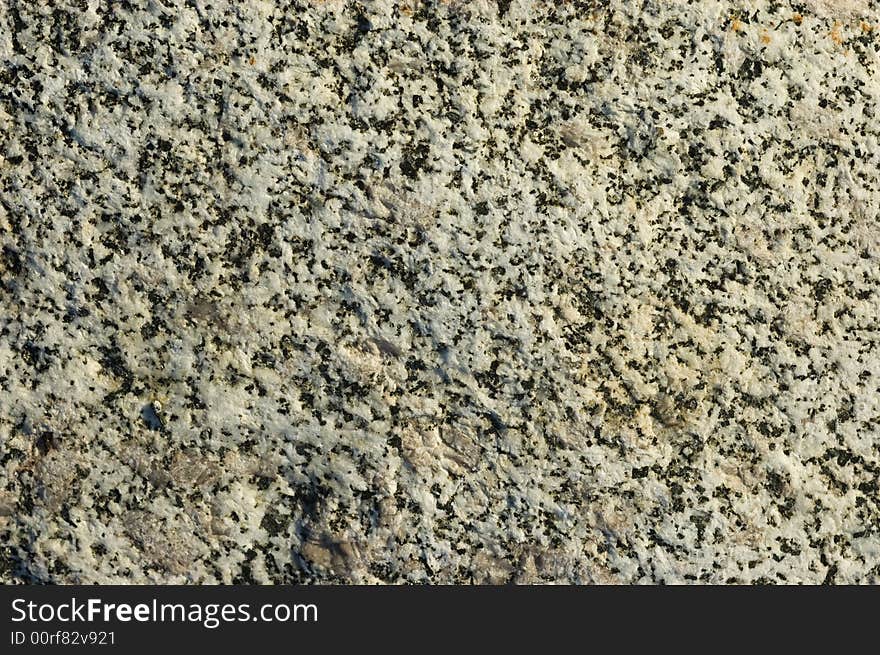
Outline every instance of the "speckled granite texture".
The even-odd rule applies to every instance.
[[[0,14],[0,581],[35,583],[561,582],[566,583],[880,583],[880,145],[880,6],[869,0],[734,3],[705,0],[343,2],[6,0]]]

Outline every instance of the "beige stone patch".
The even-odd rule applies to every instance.
[[[71,495],[73,484],[77,477],[76,463],[79,459],[76,454],[63,450],[56,450],[46,454],[35,466],[34,471],[39,484],[38,489],[40,501],[47,510],[51,512],[57,511]]]
[[[154,514],[145,511],[136,510],[127,513],[123,518],[123,527],[126,534],[150,564],[174,574],[182,574],[187,572],[196,558],[203,554],[204,547],[195,536],[195,525],[189,517],[184,514],[176,515],[173,520],[164,521]]]
[[[360,550],[354,542],[348,539],[334,535],[330,532],[322,531],[307,540],[300,550],[300,555],[312,565],[347,578],[356,578],[361,572],[362,567]]]

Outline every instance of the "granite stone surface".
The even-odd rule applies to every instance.
[[[0,581],[22,583],[543,583],[879,583],[880,572],[880,5],[872,0],[717,2],[713,0],[365,0],[7,1],[0,13]]]

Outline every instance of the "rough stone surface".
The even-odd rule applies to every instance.
[[[880,81],[880,7],[871,0],[806,0],[802,2],[427,0],[342,2],[9,0],[0,14],[0,582],[112,583],[455,582],[677,583],[880,583]]]

